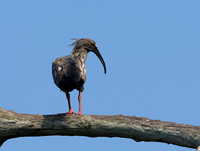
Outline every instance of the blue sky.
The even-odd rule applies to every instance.
[[[0,2],[0,16],[1,20],[0,29],[0,65],[1,69],[0,88],[1,93],[0,98],[1,102],[0,107],[21,113],[38,114],[53,114],[67,112],[68,108],[67,101],[63,92],[58,89],[53,82],[51,71],[51,64],[54,59],[58,57],[70,54],[71,48],[67,46],[72,43],[70,39],[86,37],[91,38],[95,40],[107,66],[107,75],[104,74],[102,65],[98,59],[94,54],[90,53],[86,61],[87,71],[87,78],[83,94],[82,109],[83,114],[112,115],[120,114],[161,120],[194,125],[200,125],[198,110],[200,105],[200,72],[199,68],[200,60],[200,17],[199,0],[188,1],[184,0],[170,0],[166,1],[152,0],[142,0],[138,1],[130,0],[121,1],[91,0],[76,0],[72,1],[62,0],[57,1],[47,0],[40,1],[10,0],[6,1],[4,0]],[[11,151],[15,150],[26,151],[41,151],[45,150],[52,151],[56,150],[63,151],[67,149],[92,151],[113,150],[117,151],[126,150],[165,150],[188,151],[193,149],[191,149],[160,143],[149,143],[143,142],[137,143],[129,139],[115,138],[99,138],[56,136],[48,137],[32,137],[20,138],[9,140],[3,145],[2,150]],[[78,91],[71,92],[72,107],[74,111],[78,112]]]

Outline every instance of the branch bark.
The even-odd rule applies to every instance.
[[[45,136],[54,135],[77,136],[100,137],[114,137],[129,138],[134,140],[138,142],[140,141],[151,142],[160,142],[177,145],[185,147],[193,148],[197,148],[200,144],[200,126],[195,126],[183,124],[178,124],[171,122],[166,122],[158,120],[151,120],[147,118],[141,117],[129,116],[117,115],[113,116],[109,115],[48,115],[42,115],[20,114],[13,111],[9,111],[2,108],[0,108],[0,146],[7,140],[12,138],[30,136]]]

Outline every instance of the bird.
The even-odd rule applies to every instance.
[[[78,39],[75,39],[73,43],[69,45],[74,48],[73,49],[72,48],[71,55],[60,57],[56,59],[52,62],[52,74],[54,82],[58,88],[66,94],[66,99],[67,97],[69,110],[67,113],[60,113],[63,114],[69,114],[73,115],[77,114],[72,110],[70,99],[70,92],[76,89],[79,91],[78,98],[79,104],[79,108],[78,115],[82,115],[81,107],[82,93],[84,89],[84,82],[85,84],[87,74],[85,62],[88,54],[89,52],[93,52],[98,57],[102,64],[104,69],[104,73],[106,74],[106,65],[103,58],[100,53],[94,40],[87,38],[82,38]]]

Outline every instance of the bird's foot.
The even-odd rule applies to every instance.
[[[69,112],[65,113],[68,114],[76,115],[76,113],[71,109],[70,108]]]
[[[78,115],[83,115],[81,111],[80,112],[79,110]]]
[[[76,115],[76,113],[71,109],[70,108],[69,112],[65,113],[58,113],[58,115],[66,115],[67,114]]]

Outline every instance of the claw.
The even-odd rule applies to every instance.
[[[68,115],[66,114],[76,115],[76,113],[71,109],[70,108],[69,112],[65,113],[58,113],[58,115]]]
[[[65,113],[68,114],[76,115],[76,113],[71,109],[70,108],[69,112]]]
[[[78,115],[83,115],[82,112],[81,113],[79,110]]]

